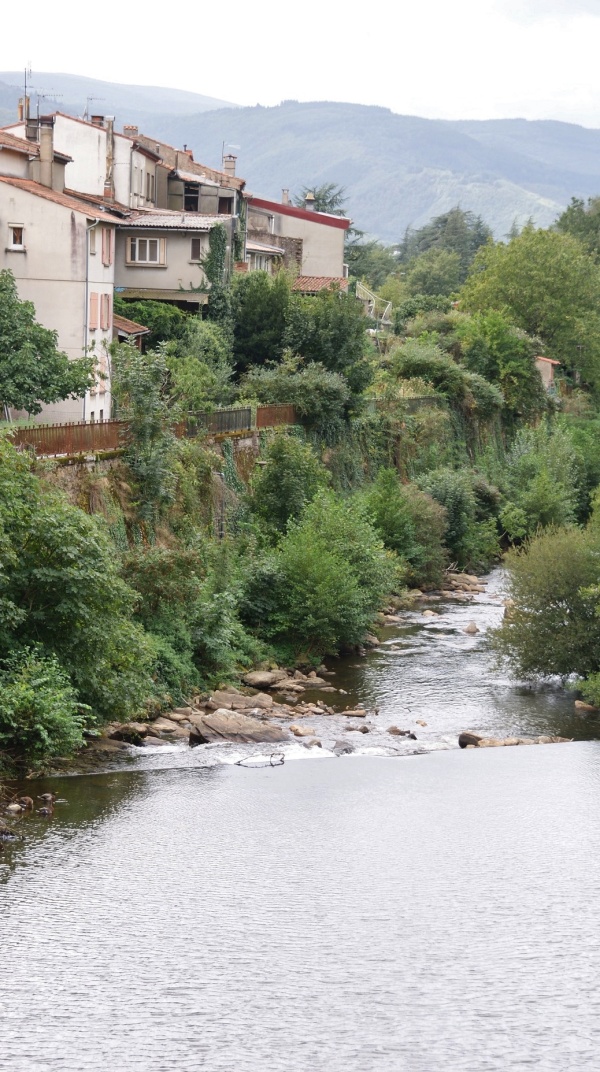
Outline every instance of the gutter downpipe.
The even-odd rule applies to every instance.
[[[85,252],[86,256],[85,273],[85,300],[84,323],[84,354],[87,354],[88,340],[89,306],[89,278],[90,232],[96,228],[100,222],[98,218],[90,225],[86,224],[86,233]],[[86,394],[83,398],[82,417],[84,423],[86,419]]]

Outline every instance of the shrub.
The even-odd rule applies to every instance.
[[[506,557],[509,595],[514,602],[508,609],[503,622],[493,638],[494,647],[510,664],[516,674],[525,677],[578,674],[584,676],[600,671],[600,617],[596,614],[597,599],[589,589],[600,582],[600,541],[597,533],[590,528],[583,530],[571,527],[542,532],[531,539],[524,547],[510,551]]]
[[[296,359],[287,360],[278,365],[251,369],[244,379],[241,392],[261,403],[290,403],[295,405],[297,414],[306,428],[329,442],[332,437],[332,428],[336,433],[341,431],[351,395],[346,379],[337,372],[331,372],[318,362],[303,364]]]
[[[446,553],[443,542],[446,525],[446,511],[430,496],[414,486],[401,484],[396,471],[391,469],[383,469],[378,473],[375,483],[366,495],[367,508],[375,526],[386,547],[396,552],[407,565],[407,580],[414,585],[440,584],[446,560]]]
[[[328,474],[309,446],[292,436],[277,434],[268,446],[266,453],[266,463],[255,475],[252,482],[252,509],[267,525],[280,533],[284,532],[289,521],[300,517],[305,507],[328,482]]]
[[[18,753],[20,757],[30,761],[39,761],[55,756],[66,755],[83,744],[83,732],[86,722],[86,711],[78,704],[76,694],[66,673],[55,658],[33,648],[24,648],[3,661],[0,671],[0,745]]]

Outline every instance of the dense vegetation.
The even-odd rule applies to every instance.
[[[226,281],[218,239],[211,251],[209,314],[202,319],[151,303],[121,306],[124,313],[153,327],[146,353],[126,344],[112,348],[113,391],[118,415],[128,421],[129,433],[119,460],[79,474],[75,488],[62,467],[17,454],[6,435],[0,443],[0,752],[37,761],[76,748],[87,728],[105,719],[166,707],[258,663],[317,665],[322,657],[359,645],[381,607],[403,600],[407,587],[439,587],[447,566],[484,571],[507,550],[514,605],[498,637],[499,648],[522,675],[578,674],[589,697],[600,698],[600,665],[596,653],[600,582],[597,489],[600,483],[598,393],[600,389],[600,268],[594,243],[595,205],[573,205],[550,232],[528,227],[496,246],[482,220],[454,208],[389,251],[354,238],[355,268],[385,274],[380,290],[394,296],[393,330],[374,332],[354,296],[333,290],[312,299],[296,295],[286,274],[251,273]],[[175,437],[175,423],[217,406],[294,403],[300,424],[261,434],[258,457],[232,443]],[[0,302],[0,317],[19,326],[21,350],[39,337],[32,310],[18,302],[8,280]],[[544,391],[534,358],[541,352],[559,359],[559,391]],[[0,353],[0,379],[14,357]],[[314,193],[336,198],[338,190],[329,187]]]

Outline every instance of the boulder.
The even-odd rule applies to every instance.
[[[192,714],[194,710],[191,706],[186,707],[178,707],[167,713],[167,717],[174,721],[182,721],[188,718]]]
[[[599,710],[596,706],[592,705],[580,700],[575,700],[574,705],[575,709],[581,712],[595,713]]]
[[[422,616],[429,617],[439,616],[440,615],[436,612],[430,609],[427,609],[422,612]]]
[[[469,731],[465,731],[459,735],[458,742],[460,748],[465,748],[471,746],[477,746],[482,739],[482,737]]]
[[[286,678],[279,681],[277,685],[277,691],[301,693],[305,690],[305,685],[301,683],[293,678]]]
[[[163,746],[170,743],[162,738],[151,735],[147,735],[142,742],[145,747]]]
[[[387,729],[387,733],[394,736],[411,736],[411,731],[401,729],[394,725],[392,725]]]
[[[332,751],[335,753],[333,754],[340,756],[346,754],[350,754],[354,752],[355,748],[353,744],[344,740],[337,740],[334,744]]]
[[[150,724],[150,732],[156,735],[160,734],[177,735],[182,733],[186,734],[181,728],[178,723],[171,720],[165,717],[159,717]]]
[[[422,727],[426,727],[427,726],[427,722],[421,719],[417,719],[416,722],[416,724]]]
[[[360,726],[348,726],[346,731],[351,731],[358,732],[364,734],[368,734],[371,730],[365,725]]]
[[[118,724],[111,728],[107,734],[109,739],[134,744],[140,743],[142,739],[146,737],[150,731],[147,723],[131,722],[130,723]]]
[[[312,728],[295,723],[289,726],[290,731],[295,735],[293,736],[302,737],[307,736],[311,737],[314,735],[314,731]]]
[[[362,718],[366,717],[367,713],[365,709],[354,709],[350,710],[345,710],[338,713],[346,717],[353,717]]]
[[[222,740],[233,741],[238,743],[277,742],[288,739],[287,733],[278,726],[252,718],[239,712],[235,712],[225,709],[221,709],[195,718],[189,735],[190,745],[204,744]]]
[[[243,679],[246,684],[257,689],[270,688],[277,684],[281,679],[281,671],[259,671],[252,671],[244,675]],[[283,674],[284,679],[287,676]]]
[[[463,632],[469,635],[473,635],[477,634],[480,630],[475,622],[471,621],[464,629]]]
[[[312,738],[312,739],[303,743],[306,748],[312,748],[316,747],[321,748],[322,744],[320,740],[316,738]]]
[[[369,647],[379,647],[379,641],[377,637],[372,634],[366,634],[363,638],[362,642],[364,646]]]

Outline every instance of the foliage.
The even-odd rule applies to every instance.
[[[233,356],[238,372],[243,372],[253,366],[279,360],[283,352],[288,312],[291,300],[291,288],[287,276],[282,271],[272,278],[265,272],[258,271],[235,276],[232,287],[232,310],[234,322],[233,337]]]
[[[513,427],[521,420],[531,421],[540,416],[547,408],[547,398],[534,359],[540,348],[539,342],[511,324],[504,314],[493,311],[486,314],[477,314],[471,317],[463,316],[456,319],[454,329],[460,343],[461,361],[469,370],[482,376],[501,390],[504,400],[503,419]]]
[[[328,474],[310,447],[294,437],[279,434],[269,443],[266,453],[266,464],[257,471],[252,482],[252,508],[255,514],[263,519],[266,525],[281,533],[285,531],[290,519],[297,520],[302,514],[306,506],[328,482]]]
[[[446,511],[429,495],[410,485],[401,484],[396,471],[392,469],[381,469],[366,496],[367,509],[375,527],[387,548],[395,552],[408,565],[407,580],[414,585],[440,584],[446,560],[446,554],[443,542],[446,526]]]
[[[564,234],[569,234],[579,240],[588,253],[597,261],[600,256],[600,198],[596,197],[588,198],[587,203],[582,199],[573,197],[567,207],[555,222],[555,229]]]
[[[169,371],[169,394],[177,415],[182,417],[213,409],[217,405],[226,405],[232,403],[234,390],[231,382],[233,374],[231,346],[227,334],[216,322],[194,318],[189,320],[184,336],[176,345],[165,350],[166,363]]]
[[[343,216],[346,202],[345,189],[332,182],[319,185],[302,186],[300,193],[294,199],[294,203],[297,207],[304,208],[307,196],[312,194],[313,202],[313,211]]]
[[[499,389],[477,374],[463,368],[446,355],[438,345],[432,342],[409,339],[404,345],[394,352],[392,360],[393,373],[399,381],[418,378],[426,382],[469,416],[486,421],[499,413],[503,405],[503,397]]]
[[[388,278],[397,268],[397,262],[392,249],[376,241],[350,243],[346,245],[344,256],[349,268],[349,274],[353,277],[366,282],[367,286],[378,292]]]
[[[19,300],[15,278],[10,270],[1,270],[0,275],[0,403],[33,414],[40,413],[43,403],[57,402],[62,399],[82,397],[93,384],[95,360],[92,355],[72,361],[57,349],[57,333],[44,327],[36,321],[34,304]]]
[[[300,355],[308,362],[318,362],[331,372],[336,372],[344,375],[352,391],[357,393],[365,389],[372,377],[371,368],[365,357],[367,341],[366,330],[367,322],[360,304],[353,295],[344,293],[336,289],[323,290],[315,297],[298,298],[289,305],[285,335],[285,345],[295,354]]]
[[[508,576],[508,593],[513,602],[493,640],[495,648],[510,664],[516,674],[525,677],[578,674],[583,676],[600,671],[600,617],[596,614],[597,599],[589,589],[600,581],[600,545],[597,532],[569,527],[538,533],[522,548],[510,551],[505,560]]]
[[[408,228],[402,241],[397,248],[399,262],[409,264],[422,255],[431,251],[442,251],[457,256],[460,268],[459,281],[464,281],[469,267],[479,248],[486,245],[492,239],[492,232],[480,217],[457,206],[436,217],[417,231]]]
[[[508,502],[501,514],[501,523],[511,540],[518,540],[535,533],[538,528],[565,525],[575,520],[579,503],[580,460],[569,433],[555,422],[545,421],[536,428],[526,427],[520,429],[507,455],[504,476]]]
[[[160,343],[182,338],[186,331],[188,322],[191,318],[189,313],[184,312],[173,303],[149,300],[130,301],[115,295],[114,302],[114,313],[136,322],[150,329],[150,334],[144,337],[145,347],[153,349]]]
[[[291,525],[277,548],[249,578],[245,598],[246,617],[284,654],[302,653],[318,657],[327,652],[334,653],[343,646],[359,642],[386,594],[400,579],[397,561],[385,551],[366,515],[357,504],[338,499],[332,492],[321,492],[306,509],[300,521]]]
[[[448,296],[457,291],[462,281],[461,260],[459,253],[442,248],[432,248],[422,253],[408,265],[406,276],[406,282],[410,295],[424,295],[432,297],[439,295]]]
[[[451,558],[461,567],[480,569],[488,567],[499,555],[499,544],[495,516],[498,506],[499,494],[467,470],[457,471],[446,468],[431,471],[420,478],[419,485],[446,509],[446,524],[445,541]]]
[[[67,755],[83,744],[83,733],[86,723],[86,712],[77,702],[77,697],[68,676],[55,657],[46,655],[41,650],[24,647],[2,661],[0,672],[0,745],[15,751],[26,761],[39,761],[50,757]]]
[[[586,381],[594,387],[600,387],[600,269],[585,251],[577,239],[568,234],[527,228],[507,245],[499,244],[487,246],[478,253],[467,281],[461,293],[461,306],[473,312],[504,311],[512,322],[531,336],[539,336],[547,348],[548,355],[562,363],[567,370],[580,372]]]
[[[119,418],[128,422],[128,434],[124,456],[136,480],[138,491],[137,507],[140,519],[153,523],[173,497],[172,459],[174,438],[170,428],[172,417],[169,409],[167,388],[169,373],[164,345],[143,355],[133,346],[126,344],[113,347],[113,369],[112,388]]]
[[[400,335],[408,321],[425,312],[435,311],[448,312],[452,304],[450,298],[444,295],[417,294],[412,297],[406,299],[398,306],[395,312],[395,332]]]
[[[306,427],[324,439],[329,439],[332,429],[340,430],[351,397],[348,385],[344,377],[338,373],[329,371],[320,362],[304,362],[284,356],[284,360],[279,364],[249,370],[243,381],[242,394],[265,404],[294,404],[298,415]]]
[[[228,239],[227,230],[224,224],[219,223],[211,228],[209,235],[209,252],[204,258],[202,265],[209,287],[209,294],[207,310],[208,319],[220,325],[222,330],[230,336],[232,327],[231,293],[226,283],[226,274]]]
[[[0,643],[2,651],[9,653],[23,647],[38,647],[43,653],[55,656],[71,680],[80,702],[89,704],[95,713],[116,717],[140,709],[151,691],[149,650],[141,630],[131,620],[133,594],[120,577],[113,547],[101,522],[91,518],[33,475],[27,464],[7,442],[0,440],[0,548],[1,562]]]

